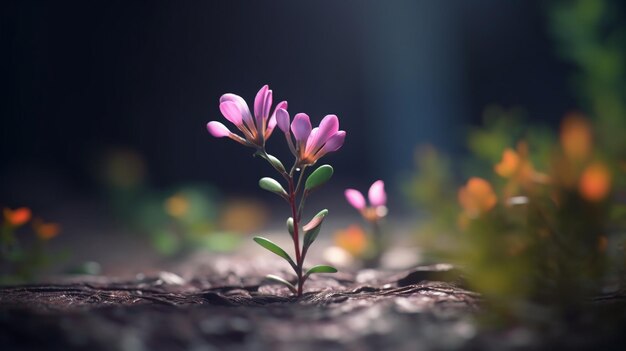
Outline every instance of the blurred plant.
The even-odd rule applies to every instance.
[[[207,124],[208,132],[215,137],[227,137],[243,145],[255,149],[254,155],[264,159],[284,178],[288,185],[288,191],[275,179],[267,177],[261,179],[258,184],[262,189],[275,193],[289,203],[291,214],[286,225],[294,244],[295,262],[287,252],[271,241],[262,237],[254,237],[255,242],[286,260],[296,273],[296,285],[276,275],[268,275],[268,279],[284,285],[298,296],[302,296],[303,284],[312,273],[333,273],[337,271],[334,267],[323,265],[314,266],[304,272],[304,262],[308,249],[317,237],[328,211],[322,210],[301,228],[302,214],[305,202],[310,193],[328,181],[334,172],[330,165],[322,165],[316,169],[303,181],[306,169],[314,164],[327,153],[336,151],[344,144],[345,132],[339,130],[339,121],[336,115],[327,115],[320,123],[319,127],[312,129],[309,116],[303,113],[296,114],[291,125],[286,101],[280,102],[270,115],[273,93],[266,84],[257,93],[254,104],[254,119],[243,97],[232,94],[224,94],[220,99],[220,109],[225,118],[236,126],[243,136],[233,133],[220,122],[212,121]],[[266,152],[265,144],[276,126],[283,132],[290,150],[295,158],[293,165],[288,172],[280,160]],[[302,247],[300,245],[300,234],[304,231]]]
[[[346,199],[351,206],[358,210],[362,217],[371,227],[371,233],[366,237],[356,234],[364,234],[363,230],[357,226],[353,226],[337,234],[335,240],[339,247],[345,249],[355,257],[363,260],[368,267],[374,267],[379,265],[381,256],[387,246],[386,241],[383,235],[382,224],[383,219],[386,217],[388,210],[386,206],[387,198],[383,180],[378,180],[371,185],[368,192],[369,207],[362,193],[354,189],[346,189],[344,193]],[[356,250],[357,246],[361,249]]]
[[[626,206],[616,195],[625,189],[616,187],[613,181],[619,162],[595,146],[590,122],[579,114],[569,114],[563,121],[558,142],[552,142],[548,166],[545,172],[538,171],[531,159],[533,146],[522,140],[517,142],[515,148],[505,147],[501,152],[500,160],[494,163],[491,174],[485,178],[471,177],[457,192],[457,207],[449,189],[454,187],[454,180],[448,176],[442,181],[432,174],[451,174],[450,164],[439,157],[432,148],[420,153],[418,159],[419,172],[412,186],[414,199],[434,217],[436,231],[420,231],[421,244],[461,266],[467,274],[470,286],[483,293],[492,307],[502,315],[519,318],[528,317],[525,309],[528,302],[535,302],[553,312],[571,316],[582,308],[588,297],[600,294],[607,284],[615,283],[614,271],[620,260],[619,242],[626,231],[626,221],[612,219],[611,215],[616,210],[624,214]],[[449,210],[444,208],[456,208],[457,219],[453,220]]]
[[[575,65],[576,69],[573,78],[573,85],[585,110],[596,119],[597,142],[602,150],[614,157],[626,158],[626,139],[622,136],[626,128],[626,14],[626,7],[622,1],[596,0],[561,0],[545,3],[548,9],[551,31],[556,41],[558,51],[562,57]]]
[[[177,186],[167,190],[156,190],[147,183],[147,167],[143,159],[137,152],[126,149],[117,149],[109,152],[104,159],[98,172],[107,188],[107,195],[120,216],[136,230],[149,236],[155,250],[162,255],[169,256],[179,255],[199,247],[214,251],[230,251],[236,248],[240,241],[239,231],[219,226],[219,212],[232,217],[227,207],[221,211],[217,207],[216,192],[209,187],[192,184]],[[255,209],[241,205],[237,215],[249,218],[255,216],[255,220],[248,223],[260,226],[264,223],[263,212],[248,214]]]
[[[46,245],[49,240],[57,236],[60,231],[60,226],[55,223],[47,223],[38,218],[32,219],[32,213],[30,209],[25,207],[21,207],[14,210],[7,208],[3,208],[3,219],[0,231],[0,284],[6,284],[24,282],[33,280],[41,270],[49,266],[57,257],[49,255],[46,251]],[[35,241],[30,240],[19,233],[19,229],[25,226],[31,221]]]
[[[545,322],[547,314],[557,314],[567,321],[580,317],[590,297],[626,289],[626,256],[623,251],[626,240],[626,140],[623,136],[626,125],[626,32],[622,2],[601,0],[568,0],[547,3],[551,28],[562,56],[576,65],[574,84],[586,114],[573,113],[564,117],[558,138],[545,127],[524,125],[520,110],[506,110],[491,106],[485,110],[485,126],[470,130],[468,138],[471,157],[463,163],[463,169],[430,147],[419,149],[417,160],[418,172],[410,187],[412,197],[430,216],[418,229],[420,243],[436,256],[459,264],[466,271],[468,285],[483,293],[496,315],[507,320],[528,319]],[[470,179],[457,192],[455,201],[453,191],[458,180],[451,175],[463,173]]]
[[[579,98],[581,105],[589,116],[593,116],[595,137],[599,149],[604,153],[606,164],[612,172],[619,172],[620,176],[611,177],[613,188],[620,189],[616,196],[619,206],[612,206],[609,215],[611,223],[623,224],[626,220],[625,195],[622,189],[626,188],[626,177],[622,176],[626,169],[626,140],[623,136],[626,129],[626,10],[624,1],[602,0],[561,0],[545,3],[549,16],[549,25],[561,57],[574,65],[572,85]],[[620,241],[622,258],[621,274],[622,280],[626,280],[626,257],[623,253],[623,249],[626,244],[626,238],[622,237]],[[594,166],[595,171],[590,170],[587,176],[604,173]]]
[[[217,225],[219,209],[217,207],[214,193],[211,188],[190,184],[183,186],[175,187],[170,190],[158,192],[152,191],[138,199],[138,209],[133,215],[132,220],[135,226],[143,232],[148,233],[156,250],[160,253],[167,256],[179,255],[200,248],[221,252],[226,252],[234,250],[240,242],[240,236],[233,232],[221,230]]]
[[[268,210],[257,200],[246,198],[235,198],[223,202],[218,220],[218,226],[220,230],[229,233],[251,233],[258,230],[264,226],[268,218]]]

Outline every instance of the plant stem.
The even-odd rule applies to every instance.
[[[367,266],[376,267],[380,265],[381,256],[384,249],[382,230],[380,222],[380,219],[371,221],[373,238],[374,250],[374,254],[372,258],[371,256],[370,262],[368,262]]]
[[[289,188],[288,199],[292,214],[294,229],[293,237],[296,265],[295,272],[297,276],[297,289],[296,294],[298,297],[302,295],[304,279],[303,278],[303,265],[305,253],[300,251],[299,228],[299,224],[302,211],[302,207],[306,196],[306,190],[304,193],[301,200],[300,207],[297,206],[297,195],[300,190],[306,166],[303,166],[301,170],[297,168],[297,159],[289,173],[287,173],[279,169],[270,161],[267,153],[263,147],[260,151],[260,155],[270,163],[274,169],[280,173],[287,181]],[[297,183],[294,183],[294,172],[299,170],[300,172]]]
[[[302,275],[303,265],[303,258],[300,253],[299,226],[298,210],[296,206],[296,190],[294,184],[293,176],[294,175],[290,174],[289,179],[289,201],[292,213],[292,217],[294,222],[294,233],[293,237],[294,247],[296,259],[297,291],[297,295],[298,297],[302,295],[303,279]]]

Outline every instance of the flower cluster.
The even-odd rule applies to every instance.
[[[313,128],[308,115],[304,113],[297,113],[290,124],[290,118],[287,101],[279,102],[271,114],[273,93],[266,84],[259,91],[256,96],[254,106],[254,117],[250,112],[247,104],[244,99],[237,95],[229,93],[222,95],[219,107],[221,112],[226,119],[236,126],[243,135],[238,135],[232,132],[223,124],[214,120],[207,124],[208,132],[215,137],[228,137],[243,145],[259,149],[264,149],[265,143],[271,136],[276,126],[283,132],[291,151],[297,158],[297,166],[300,167],[314,164],[327,153],[337,151],[344,144],[346,132],[339,130],[339,121],[336,115],[328,115],[323,118],[318,127]]]
[[[339,129],[339,121],[336,115],[328,115],[323,118],[318,127],[312,128],[309,116],[304,113],[297,113],[291,122],[287,101],[281,101],[272,111],[273,93],[266,84],[257,93],[254,104],[254,117],[250,112],[247,104],[243,98],[234,94],[224,94],[220,99],[220,110],[224,117],[239,130],[241,134],[232,133],[224,124],[213,120],[207,124],[207,129],[210,134],[217,138],[227,137],[241,144],[255,149],[255,155],[262,157],[283,177],[287,184],[286,190],[276,179],[268,177],[261,178],[259,185],[262,189],[275,193],[289,203],[291,215],[287,220],[287,229],[293,241],[295,258],[267,238],[255,237],[255,242],[287,261],[296,274],[295,284],[281,277],[269,274],[268,279],[284,285],[298,296],[302,295],[304,283],[312,273],[336,273],[334,266],[318,265],[304,271],[304,260],[310,246],[317,237],[328,211],[323,209],[305,225],[301,225],[303,209],[305,201],[312,191],[328,181],[332,177],[333,169],[330,165],[323,165],[314,170],[305,181],[304,177],[307,167],[313,166],[322,157],[341,148],[344,142],[346,133]],[[283,132],[289,148],[294,157],[292,168],[288,170],[279,159],[266,152],[266,143],[277,126]]]
[[[279,127],[284,133],[291,151],[297,158],[299,166],[312,165],[327,153],[336,151],[343,145],[346,133],[339,130],[339,122],[336,115],[328,115],[323,118],[318,127],[312,129],[310,119],[308,115],[304,113],[299,113],[294,116],[293,122],[289,125],[290,118],[286,109],[279,109],[277,116],[277,123]],[[290,131],[295,139],[295,147],[291,137]]]
[[[518,143],[516,149],[506,148],[502,153],[501,161],[494,165],[493,171],[507,181],[501,193],[506,205],[526,204],[533,197],[541,196],[545,189],[549,189],[551,198],[557,205],[562,202],[562,198],[574,192],[584,200],[593,203],[599,203],[605,200],[610,195],[612,174],[610,168],[594,154],[592,131],[589,122],[579,114],[571,114],[564,119],[561,128],[559,143],[551,160],[552,166],[548,173],[538,172],[530,159],[528,145],[524,140]],[[490,211],[499,202],[492,186],[486,179],[473,177],[458,191],[458,200],[467,218],[475,218]]]

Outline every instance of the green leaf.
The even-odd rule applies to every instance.
[[[281,248],[277,245],[268,239],[261,237],[256,236],[252,239],[263,247],[279,256],[283,258],[291,265],[294,270],[298,270],[294,262],[287,252],[286,252]]]
[[[275,168],[284,173],[286,173],[286,172],[285,168],[280,160],[274,156],[269,154],[267,154],[267,158],[268,160]]]
[[[291,235],[292,237],[294,234],[294,222],[292,217],[289,217],[287,220],[286,224],[288,231]]]
[[[286,280],[280,277],[275,275],[270,274],[265,277],[265,278],[269,280],[286,286],[292,293],[296,294],[297,290],[294,285],[289,282]]]
[[[309,275],[317,273],[336,273],[337,269],[334,267],[327,265],[316,265],[308,270],[305,275],[303,279],[307,279]]]
[[[321,229],[321,226],[325,217],[328,213],[328,209],[324,209],[317,214],[312,220],[303,227],[303,229],[305,232],[303,244],[303,251],[306,252],[309,246],[314,242],[318,235]]]
[[[272,178],[268,177],[263,178],[259,180],[259,185],[262,189],[275,193],[284,197],[288,196],[286,192],[283,188],[279,182]]]
[[[305,186],[305,190],[311,190],[325,183],[332,177],[333,173],[333,168],[329,165],[326,164],[319,167],[314,171],[310,174],[306,181]]]

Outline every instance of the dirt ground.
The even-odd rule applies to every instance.
[[[401,271],[366,270],[314,276],[307,283],[304,296],[295,299],[284,287],[268,284],[262,277],[268,273],[279,273],[288,278],[288,272],[274,260],[239,256],[220,256],[208,260],[192,261],[151,276],[138,276],[134,279],[118,280],[108,277],[59,277],[47,283],[0,288],[0,343],[2,350],[190,350],[199,351],[232,350],[514,350],[559,348],[564,349],[622,349],[624,339],[617,330],[622,327],[587,329],[580,333],[563,330],[546,337],[535,330],[523,327],[515,327],[494,331],[479,328],[475,318],[481,313],[482,303],[480,295],[465,288],[460,273],[449,265],[423,266]],[[622,306],[623,299],[613,297],[612,302]]]

